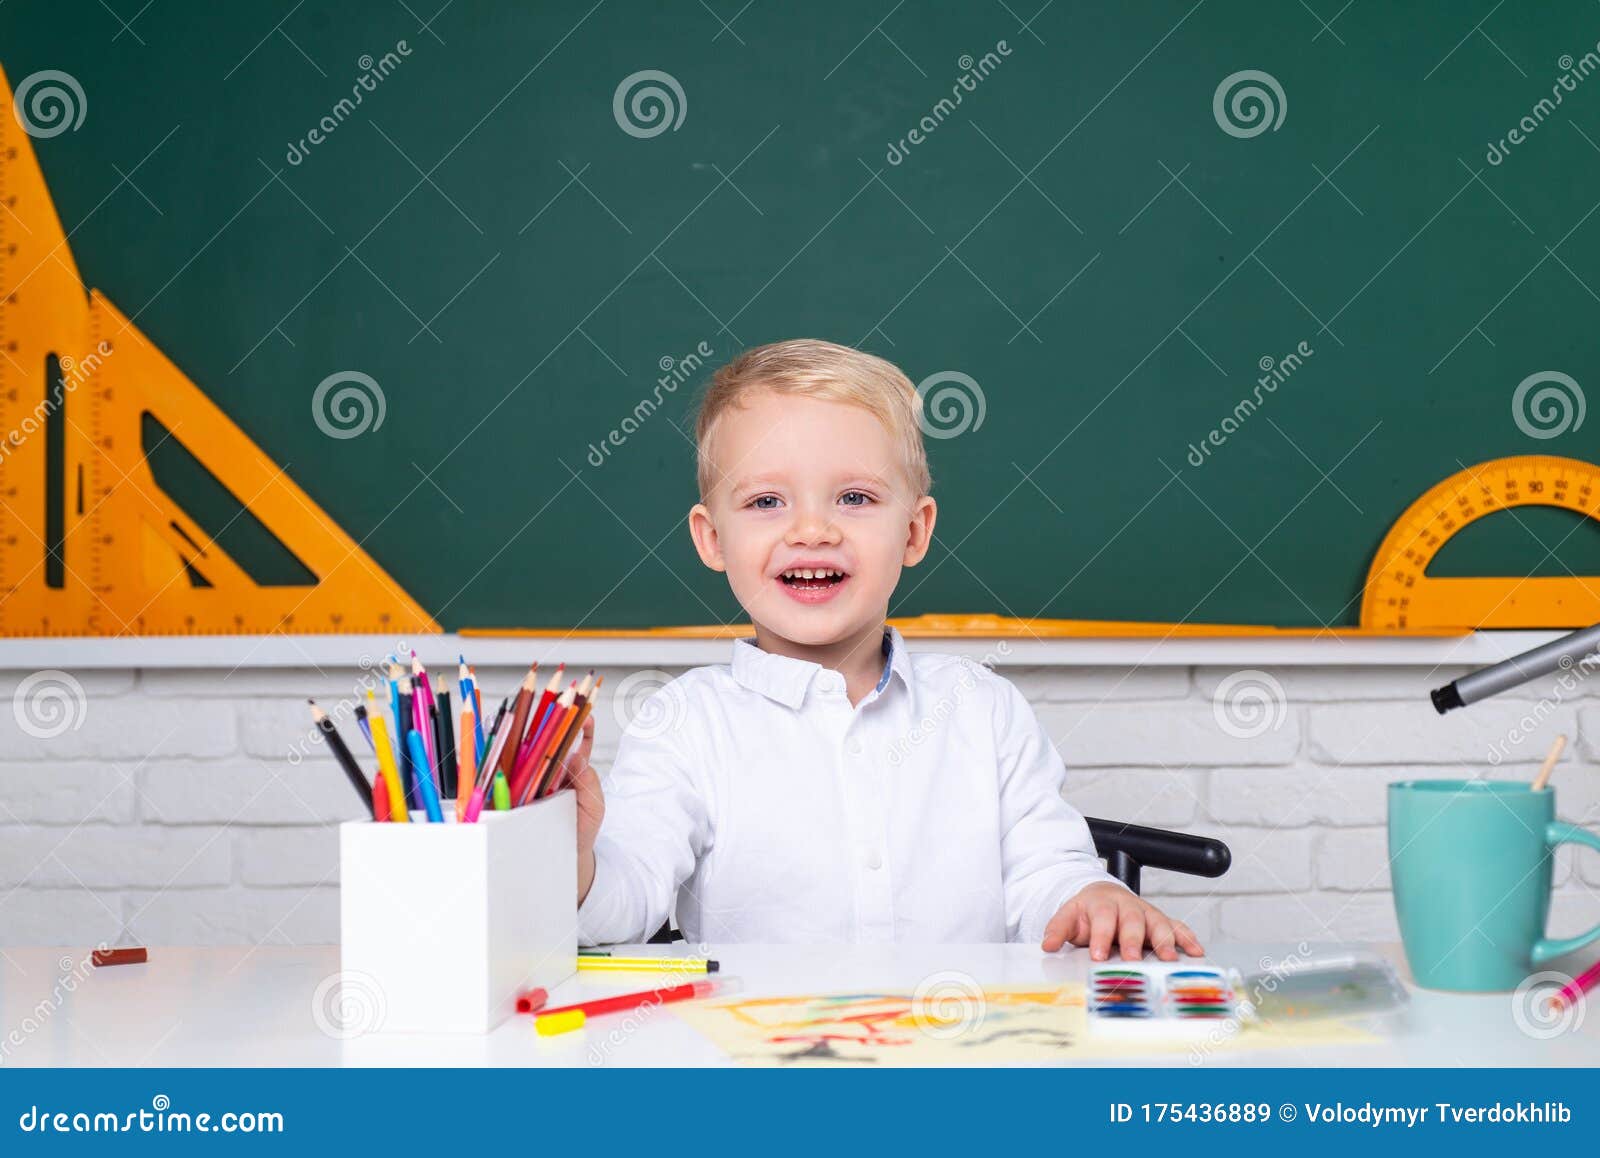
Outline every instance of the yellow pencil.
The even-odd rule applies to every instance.
[[[387,730],[384,712],[378,709],[372,688],[367,688],[369,705],[367,715],[377,756],[389,792],[391,821],[403,823],[409,822],[404,793]]]

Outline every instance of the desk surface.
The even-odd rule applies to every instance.
[[[541,1039],[526,1018],[514,1018],[486,1036],[370,1034],[342,1041],[318,1028],[312,996],[339,969],[338,947],[262,948],[154,948],[144,965],[73,970],[87,954],[57,947],[0,950],[0,1062],[7,1066],[498,1066],[593,1065],[585,1032]],[[1413,989],[1409,1008],[1387,1021],[1384,1036],[1370,1044],[1218,1054],[1207,1064],[1317,1066],[1600,1065],[1600,1015],[1550,1040],[1539,1040],[1517,1027],[1510,994],[1456,995]],[[992,987],[1082,982],[1089,962],[1084,949],[1047,956],[1032,945],[732,946],[711,949],[726,976],[740,977],[745,995],[764,995],[879,989],[908,992],[931,973],[957,969]],[[717,1047],[675,1017],[648,1019],[607,1055],[607,1064],[629,1066],[708,1066],[728,1063]],[[646,988],[652,977],[587,973],[566,981],[551,994],[551,1004]],[[1278,961],[1294,951],[1289,945],[1216,945],[1208,960],[1251,971],[1264,956]],[[1190,1064],[1183,1053],[1155,1054],[1110,1064]],[[1398,946],[1371,946],[1390,958],[1407,976]],[[617,952],[662,953],[663,947],[618,947]]]

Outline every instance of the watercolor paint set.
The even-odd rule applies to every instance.
[[[1151,961],[1118,963],[1097,966],[1090,972],[1086,1002],[1091,1032],[1116,1036],[1147,1037],[1170,1037],[1205,1036],[1221,1023],[1239,1018],[1240,979],[1236,971],[1196,963]]]

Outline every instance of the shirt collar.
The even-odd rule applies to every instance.
[[[735,640],[731,668],[732,676],[739,683],[793,709],[800,707],[813,680],[824,670],[819,664],[765,652],[751,638]],[[880,696],[897,676],[911,695],[913,691],[911,660],[902,636],[893,626],[886,626],[883,638],[884,672],[875,690]]]

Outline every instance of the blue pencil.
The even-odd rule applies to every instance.
[[[416,775],[413,779],[423,804],[429,822],[440,823],[444,821],[438,795],[429,775]],[[423,736],[413,728],[406,733],[406,743],[413,765],[419,768],[427,768],[427,758],[423,743]]]

